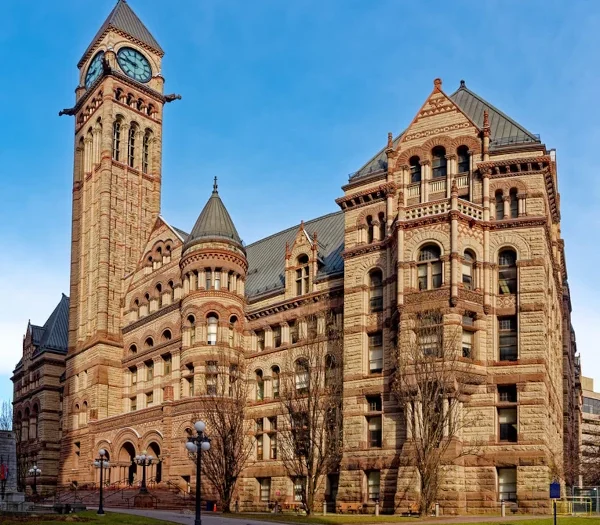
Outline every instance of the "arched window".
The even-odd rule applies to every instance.
[[[475,288],[474,273],[474,264],[476,260],[475,254],[470,250],[465,250],[463,258],[462,271],[462,282],[465,289],[472,290]]]
[[[87,401],[84,401],[82,410],[81,415],[81,424],[83,425],[87,425],[88,421],[88,405]]]
[[[165,342],[170,341],[172,338],[172,334],[170,330],[168,329],[166,329],[162,334],[162,340]]]
[[[279,367],[275,365],[271,368],[272,380],[272,394],[274,398],[279,398],[280,394],[280,371]]]
[[[189,324],[190,324],[190,345],[192,345],[195,343],[196,329],[195,322],[195,318],[193,315],[189,315],[187,319]]]
[[[76,404],[74,408],[73,419],[73,428],[76,429],[79,427],[79,423],[80,405]],[[28,417],[28,413],[26,411],[26,417]],[[26,437],[28,440],[28,435]],[[28,428],[27,431],[28,433]]]
[[[148,337],[145,341],[145,344],[146,348],[150,348],[154,345],[152,337]]]
[[[137,131],[137,126],[133,124],[130,127],[128,135],[128,166],[132,168],[134,167],[135,159],[135,149],[136,145],[135,142],[135,138]]]
[[[135,344],[131,344],[129,348],[129,352],[131,355],[135,355],[137,352],[137,346]]]
[[[423,247],[419,252],[418,258],[419,264],[417,265],[418,287],[419,290],[427,290],[441,287],[442,283],[442,268],[440,247],[430,244]]]
[[[309,259],[307,255],[303,254],[298,257],[297,262],[298,266],[300,266],[296,271],[296,293],[298,296],[303,295],[309,293]]]
[[[255,371],[256,387],[256,400],[261,402],[264,398],[264,380],[262,370],[258,369]]]
[[[370,215],[366,217],[367,229],[367,243],[372,243],[374,239],[374,227],[373,220],[371,215]]]
[[[510,217],[513,218],[518,218],[518,203],[517,190],[518,189],[514,188],[510,190]]]
[[[170,302],[173,303],[174,299],[174,294],[175,290],[174,289],[174,285],[173,281],[169,281],[168,285],[169,287],[170,298]]]
[[[207,320],[207,341],[208,345],[216,345],[217,343],[218,319],[217,315],[213,313],[208,315]]]
[[[446,151],[442,146],[438,146],[432,149],[432,178],[441,178],[446,177],[447,171],[447,166]]]
[[[231,316],[230,320],[229,321],[229,329],[228,338],[230,348],[235,346],[235,332],[237,325],[238,320],[236,316]]]
[[[372,313],[382,311],[383,307],[383,279],[381,270],[372,270],[369,275],[369,312]]]
[[[309,364],[306,358],[299,358],[295,363],[295,385],[297,393],[302,394],[308,393],[309,387]]]
[[[499,295],[514,294],[517,292],[517,280],[516,253],[510,249],[505,249],[500,252],[498,257],[499,271],[498,279],[499,281]]]
[[[158,308],[161,308],[162,306],[162,286],[160,283],[156,285],[156,289],[157,297]]]
[[[39,407],[34,404],[32,412],[32,418],[30,432],[30,438],[36,439],[40,436],[38,435],[39,413]],[[84,403],[84,407],[85,407],[87,411],[87,403]]]
[[[458,173],[464,173],[470,171],[470,165],[469,152],[467,146],[462,145],[457,150],[457,169]]]
[[[504,207],[503,194],[501,190],[497,190],[495,194],[495,212],[496,220],[502,220],[504,217]]]
[[[120,161],[121,143],[121,123],[119,119],[116,119],[113,125],[113,159],[116,161]]]
[[[414,156],[409,159],[410,175],[410,183],[416,183],[421,181],[421,170],[420,159],[418,156]]]
[[[324,378],[325,386],[331,386],[335,384],[335,378],[336,366],[337,364],[335,359],[332,355],[328,354],[325,357],[325,376]]]
[[[383,212],[378,213],[379,229],[379,239],[380,241],[385,239],[386,233],[386,225],[385,216]]]

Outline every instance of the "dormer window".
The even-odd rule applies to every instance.
[[[309,293],[309,260],[307,255],[303,254],[298,257],[297,262],[299,267],[296,271],[296,295],[300,296]]]
[[[433,179],[446,177],[447,173],[447,165],[446,152],[444,148],[440,146],[436,146],[432,151],[432,177]]]

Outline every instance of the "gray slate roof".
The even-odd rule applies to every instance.
[[[147,45],[162,54],[164,54],[164,52],[156,40],[153,36],[127,3],[126,0],[119,0],[116,4],[86,50],[80,62],[81,63],[97,42],[104,34],[108,29],[113,28],[124,32],[133,38]]]
[[[284,288],[285,252],[286,243],[292,244],[300,227],[299,224],[246,246],[246,253],[249,266],[246,284],[246,297],[251,298]],[[311,237],[316,230],[318,242],[318,254],[322,263],[319,269],[317,279],[343,272],[343,260],[341,255],[344,249],[344,219],[342,210],[309,221],[304,223],[305,230]],[[185,240],[188,235],[182,229],[175,228]]]
[[[61,353],[67,353],[68,345],[68,326],[69,298],[63,294],[60,301],[46,322],[43,327],[32,326],[33,332],[33,340],[37,347],[35,351],[34,355],[38,355],[46,350]],[[36,337],[39,341],[36,345]]]
[[[216,179],[216,177],[212,194],[208,201],[201,212],[191,232],[187,237],[184,245],[184,249],[194,244],[202,238],[222,238],[234,241],[242,247],[243,243],[228,212],[223,203],[218,193]]]
[[[483,125],[483,112],[488,111],[491,135],[490,150],[493,150],[500,146],[511,144],[541,143],[539,136],[533,134],[484,99],[470,90],[461,81],[461,86],[449,98],[481,129]],[[383,170],[387,169],[387,158],[384,147],[378,153],[356,172],[350,175],[350,180],[358,179]],[[404,131],[393,140],[394,147],[398,145]]]
[[[246,247],[249,267],[246,285],[246,296],[251,297],[270,292],[284,287],[285,251],[286,243],[292,246],[301,225],[297,225],[251,244]],[[312,239],[313,232],[317,231],[318,254],[322,264],[318,272],[317,278],[333,275],[343,271],[343,260],[341,255],[344,248],[344,219],[342,210],[312,220],[304,223],[304,228]]]

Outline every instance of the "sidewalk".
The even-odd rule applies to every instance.
[[[551,519],[551,515],[521,515],[501,517],[480,515],[481,516],[444,517],[427,519],[409,518],[391,521],[388,523],[414,523],[414,525],[436,525],[472,523],[496,523],[500,522],[505,523],[519,520],[525,521],[533,519]],[[165,520],[184,525],[194,525],[194,513],[188,510],[183,511],[143,509],[126,509],[116,508],[114,509],[105,509],[109,512],[125,513]],[[209,512],[201,514],[203,525],[267,525],[277,523],[287,523],[283,515],[280,522],[260,520],[260,514],[256,514],[257,519],[247,519],[247,514],[242,519]],[[369,525],[368,516],[364,516],[366,521],[360,521],[360,525]],[[381,516],[379,521],[370,523],[384,524],[380,519],[386,516]],[[353,524],[358,523],[352,519]]]

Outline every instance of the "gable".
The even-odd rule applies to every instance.
[[[441,79],[435,79],[434,84],[434,89],[418,112],[409,126],[400,139],[399,144],[401,149],[409,148],[414,145],[418,145],[438,135],[442,135],[452,138],[459,136],[470,135],[475,138],[481,133],[479,129],[467,116],[441,89]]]

